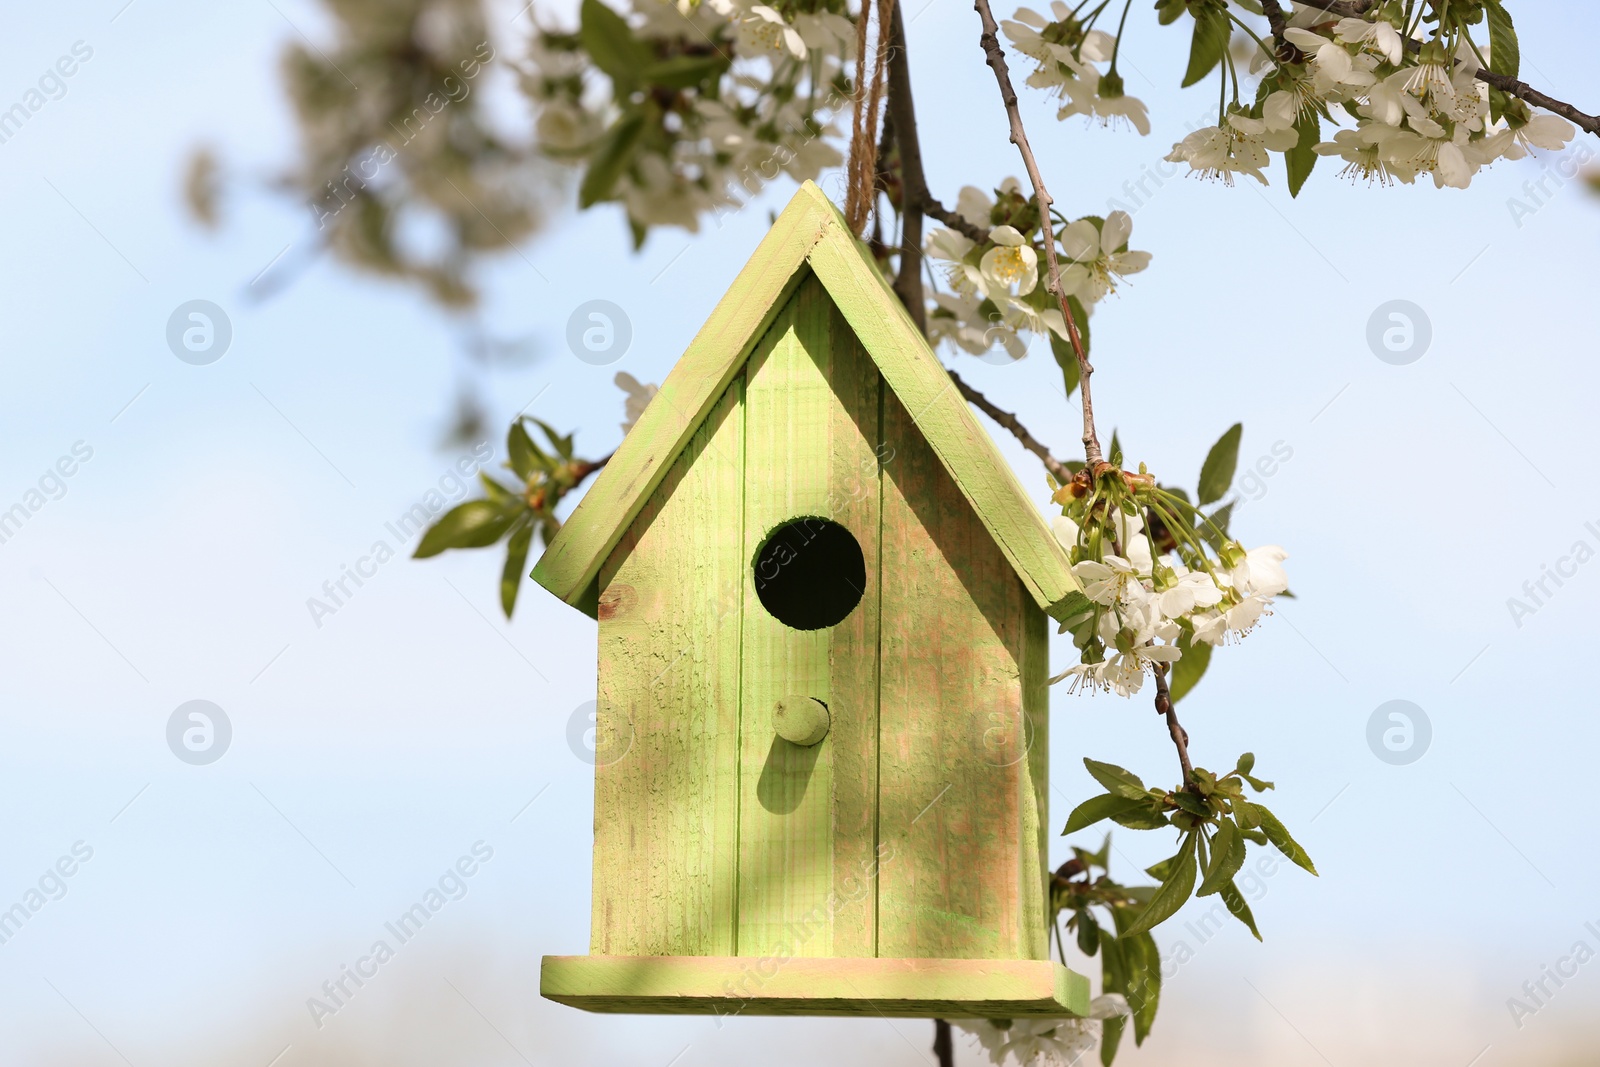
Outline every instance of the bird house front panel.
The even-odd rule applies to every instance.
[[[1048,958],[1044,904],[1046,857],[1043,824],[1047,770],[1048,651],[1045,618],[896,395],[886,391],[883,408],[881,616],[885,619],[880,654],[880,837],[895,847],[879,871],[879,954],[887,957]]]
[[[879,436],[880,378],[818,282],[807,277],[745,364],[746,452],[743,558],[753,561],[744,578],[738,945],[739,955],[761,955],[781,944],[799,956],[872,956],[875,938],[871,873],[875,848],[879,616],[879,491],[876,446]],[[780,735],[773,712],[811,700],[827,733],[808,745]]]
[[[600,661],[593,952],[614,955],[1043,959],[1044,616],[819,281],[800,280],[706,420],[610,556],[600,575]]]
[[[595,831],[591,933],[593,952],[632,955],[732,955],[739,774],[739,590],[744,568],[742,547],[727,531],[741,528],[743,505],[743,404],[736,387],[720,400],[629,528],[601,572],[599,606],[599,680],[596,718]]]

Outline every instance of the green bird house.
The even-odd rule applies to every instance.
[[[544,957],[540,991],[553,1001],[601,1012],[1010,1017],[1085,1013],[1087,981],[1049,959],[1047,905],[1047,619],[1080,598],[1066,555],[867,254],[824,194],[804,184],[532,572],[538,584],[597,620],[599,645],[591,955]]]

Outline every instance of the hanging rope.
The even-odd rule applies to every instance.
[[[878,129],[886,75],[890,24],[895,0],[862,0],[862,10],[857,22],[856,58],[850,151],[847,167],[846,221],[856,235],[863,234],[875,200],[877,161]],[[875,5],[877,14],[877,31],[875,43],[869,52],[869,24]]]

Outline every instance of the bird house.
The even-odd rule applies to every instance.
[[[1049,959],[1047,905],[1047,619],[1080,598],[1064,551],[843,218],[812,183],[803,185],[532,572],[541,586],[599,621],[591,955],[544,957],[540,992],[561,1003],[601,1012],[1010,1017],[1085,1013],[1087,981]]]

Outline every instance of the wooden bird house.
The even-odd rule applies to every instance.
[[[804,184],[532,572],[540,585],[598,620],[599,648],[591,956],[544,957],[540,989],[547,998],[597,1012],[998,1016],[1085,1013],[1087,981],[1049,959],[1046,854],[1047,618],[1079,596],[1063,550],[846,223],[814,184]]]

